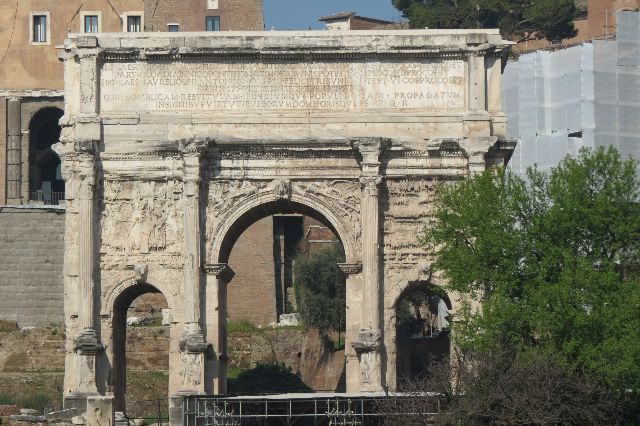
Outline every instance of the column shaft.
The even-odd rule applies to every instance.
[[[185,182],[185,208],[184,223],[185,227],[184,232],[185,254],[184,276],[185,282],[185,322],[188,324],[198,324],[200,320],[200,278],[201,274],[200,233],[200,228],[198,186],[198,182]]]
[[[21,156],[22,141],[21,118],[21,104],[22,102],[20,98],[13,98],[8,100],[7,111],[7,204],[21,204],[21,165],[22,161]]]
[[[365,309],[363,313],[363,319],[362,323],[365,328],[376,330],[380,329],[379,316],[379,296],[380,292],[379,283],[379,214],[378,191],[376,182],[368,181],[365,185],[363,192],[362,207],[362,224],[363,228],[362,241],[363,246],[362,259],[364,282],[364,289]]]
[[[79,329],[94,329],[94,323],[93,319],[94,313],[94,235],[93,222],[94,218],[93,185],[83,182],[82,185],[90,185],[90,188],[85,188],[80,192],[84,194],[78,203],[79,211],[78,244],[78,273],[80,301],[78,308]]]

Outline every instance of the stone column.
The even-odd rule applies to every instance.
[[[95,312],[94,308],[95,298],[95,268],[96,260],[95,237],[95,201],[97,141],[75,142],[76,160],[75,170],[77,178],[77,194],[76,199],[78,215],[77,240],[78,282],[78,330],[74,338],[74,350],[79,356],[87,358],[84,363],[89,367],[89,371],[83,372],[79,391],[83,393],[96,393],[95,368],[95,356],[102,348],[95,329]]]
[[[21,204],[21,172],[22,156],[21,152],[22,144],[21,115],[21,98],[9,98],[7,108],[7,134],[8,138],[7,143],[7,204]]]
[[[360,180],[362,188],[361,215],[362,233],[362,266],[363,288],[363,310],[362,321],[358,339],[352,345],[359,357],[361,373],[361,391],[370,392],[382,391],[381,356],[382,331],[380,325],[381,310],[380,310],[382,293],[379,268],[380,264],[379,189],[382,179],[380,175],[380,162],[379,157],[387,142],[379,138],[359,139],[352,141],[353,146],[357,149],[362,157],[361,165],[362,173]]]
[[[207,348],[201,324],[201,309],[202,267],[201,250],[202,240],[200,210],[201,188],[201,159],[206,144],[199,141],[180,141],[180,149],[182,153],[183,161],[184,243],[183,293],[184,297],[184,330],[179,343],[183,367],[180,373],[183,378],[180,392],[185,394],[204,393],[204,354]]]
[[[353,343],[359,341],[359,332],[361,327],[363,314],[362,263],[358,262],[355,263],[339,263],[338,265],[343,273],[346,277],[346,319],[345,342],[345,370],[346,393],[356,393],[360,391],[361,387],[361,375],[359,359],[354,347]]]
[[[64,408],[76,408],[83,413],[87,406],[87,397],[98,395],[97,378],[97,356],[103,349],[96,331],[96,315],[94,307],[96,298],[96,265],[97,257],[95,239],[95,212],[96,160],[98,141],[73,141],[71,151],[63,156],[63,161],[68,171],[66,175],[67,183],[75,197],[70,200],[71,204],[67,219],[67,231],[77,236],[75,246],[67,246],[67,250],[75,250],[75,256],[69,251],[64,262],[71,262],[65,266],[66,273],[71,281],[69,290],[76,292],[75,303],[72,309],[77,317],[75,332],[71,338],[72,352],[67,353],[65,373],[65,385]]]
[[[208,394],[223,395],[227,392],[227,312],[227,287],[234,274],[231,268],[225,262],[215,264],[208,264],[204,267],[208,274],[206,298],[207,326],[207,340],[211,345],[211,350],[207,352],[207,368],[205,373],[206,381],[205,389]]]

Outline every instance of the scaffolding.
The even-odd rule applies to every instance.
[[[508,119],[508,137],[520,139],[508,166],[518,174],[524,174],[528,167],[535,165],[546,172],[556,165],[567,155],[576,156],[579,149],[585,147],[615,146],[625,157],[629,155],[640,161],[640,12],[619,12],[617,16],[618,28],[617,40],[599,40],[557,51],[540,51],[520,56],[518,60],[509,62],[504,72],[503,87],[504,110]]]

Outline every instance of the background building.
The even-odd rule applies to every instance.
[[[521,55],[517,61],[507,63],[503,78],[503,92],[504,110],[508,118],[508,137],[518,138],[519,142],[508,166],[519,173],[524,173],[527,167],[537,164],[540,169],[547,170],[554,166],[568,154],[573,155],[582,147],[615,146],[625,157],[629,155],[640,161],[640,12],[619,12],[616,17],[617,37],[599,40],[556,51],[542,51]]]
[[[394,22],[368,17],[360,16],[355,12],[342,12],[319,18],[318,20],[324,23],[329,30],[376,30],[385,29],[389,30],[396,29],[409,29],[408,23],[402,23]]]
[[[638,11],[640,8],[640,0],[577,0],[576,2],[579,12],[574,22],[577,33],[575,37],[570,39],[562,40],[561,46],[569,46],[578,44],[595,39],[614,39],[618,30],[618,26],[616,14],[620,11]],[[539,40],[530,40],[521,42],[514,46],[514,51],[518,52],[528,52],[540,49],[553,48],[552,44],[544,39]]]

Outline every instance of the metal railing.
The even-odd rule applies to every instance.
[[[46,205],[56,205],[60,204],[60,202],[65,200],[65,192],[47,192],[40,190],[38,190],[30,193],[30,199],[33,201],[37,201],[42,202]]]
[[[197,396],[185,397],[183,401],[183,426],[226,426],[291,425],[296,424],[322,426],[344,425],[355,426],[376,426],[384,424],[385,417],[402,415],[421,419],[437,415],[439,411],[439,398],[433,397],[432,411],[427,414],[412,410],[406,413],[382,413],[378,405],[384,398],[380,396],[346,395],[347,394],[319,395],[284,394],[279,396],[231,397],[213,397]]]

